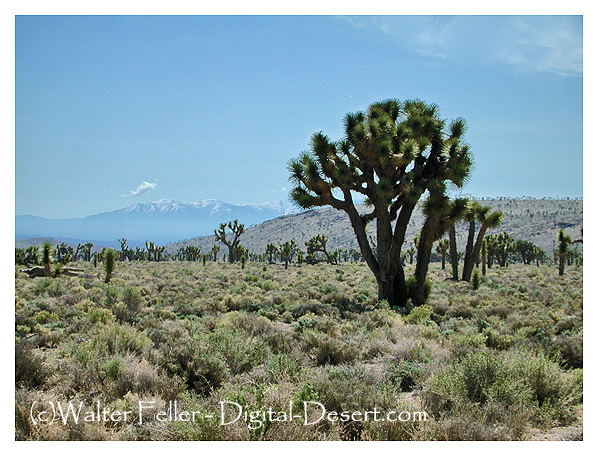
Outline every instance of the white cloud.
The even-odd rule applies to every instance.
[[[123,197],[127,197],[136,196],[141,194],[146,193],[156,188],[158,184],[154,183],[151,183],[143,181],[135,190],[128,191],[130,192],[126,194],[122,194]]]
[[[522,72],[544,72],[562,75],[582,75],[582,16],[366,16],[349,18],[348,22],[358,29],[375,29],[392,39],[402,47],[427,56],[455,61],[506,65]]]

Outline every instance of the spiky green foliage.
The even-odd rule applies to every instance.
[[[41,251],[42,263],[44,268],[45,276],[49,278],[52,274],[51,270],[51,266],[53,254],[53,248],[51,243],[47,242],[42,244]]]
[[[445,270],[445,262],[450,245],[449,239],[444,239],[440,241],[439,241],[437,245],[436,252],[441,256],[442,262],[442,270]]]
[[[417,242],[417,263],[414,277],[416,281],[415,295],[410,296],[414,305],[419,306],[425,303],[427,296],[424,292],[426,279],[427,274],[434,242],[441,238],[454,223],[459,218],[463,215],[466,204],[466,199],[458,199],[451,201],[445,192],[445,184],[440,182],[429,190],[429,195],[423,206],[423,210],[426,217]]]
[[[282,260],[285,264],[285,269],[289,268],[288,267],[288,263],[291,262],[295,254],[298,253],[298,247],[294,239],[283,243],[279,246],[279,250]]]
[[[567,254],[569,250],[569,246],[572,242],[571,237],[565,233],[563,229],[560,229],[558,233],[558,252],[559,260],[558,273],[561,277],[564,273],[565,259]]]
[[[426,191],[442,195],[447,182],[461,188],[468,176],[472,163],[469,148],[463,141],[465,122],[460,119],[448,124],[439,116],[438,107],[418,100],[410,101],[387,100],[370,105],[367,111],[348,114],[345,118],[345,138],[335,143],[321,132],[313,134],[309,151],[289,162],[290,180],[295,184],[290,197],[303,208],[329,205],[348,214],[364,259],[377,279],[380,300],[386,300],[394,307],[404,307],[408,297],[400,254],[405,237],[405,231],[417,202]],[[360,215],[356,209],[352,194],[361,194],[373,208],[372,212]],[[366,225],[376,219],[377,239],[376,248],[370,245],[366,232]]]
[[[269,261],[269,263],[273,263],[273,255],[277,254],[279,252],[277,247],[272,243],[268,243],[266,247],[265,253],[268,257]]]
[[[106,249],[104,253],[104,260],[105,278],[104,282],[108,284],[109,283],[115,268],[117,252],[113,249]]]

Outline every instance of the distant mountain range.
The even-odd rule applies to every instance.
[[[143,245],[148,240],[162,244],[212,233],[221,223],[237,219],[247,227],[293,212],[294,208],[290,202],[279,201],[253,205],[235,205],[216,200],[204,200],[197,202],[182,202],[166,199],[162,199],[155,202],[134,204],[122,209],[88,216],[83,218],[51,219],[27,215],[15,216],[15,239],[48,237],[67,242],[91,241],[106,246],[118,247],[118,238],[127,238],[129,246]]]
[[[500,226],[487,232],[491,234],[505,231],[515,239],[527,240],[542,248],[550,256],[556,245],[558,229],[562,228],[575,239],[580,238],[580,231],[583,221],[583,203],[582,199],[522,198],[501,198],[492,198],[476,199],[480,204],[503,212],[504,218]],[[304,243],[317,234],[324,234],[329,237],[327,248],[331,251],[338,248],[346,249],[350,248],[359,249],[356,238],[347,215],[343,212],[329,207],[324,207],[276,218],[246,229],[245,233],[240,237],[240,243],[252,252],[263,253],[268,242],[277,244],[294,239],[301,249],[305,250]],[[166,252],[173,253],[187,245],[202,247],[202,252],[208,252],[215,243],[214,236],[206,236],[178,242],[167,245]],[[424,222],[424,215],[418,207],[414,212],[407,228],[405,249],[409,248]],[[463,250],[466,243],[467,233],[467,223],[458,223],[456,227],[458,249]],[[376,225],[373,221],[368,227],[369,236],[376,237]],[[358,207],[359,212],[365,212],[366,208]]]
[[[281,201],[254,205],[234,205],[215,200],[205,200],[198,202],[181,202],[170,200],[160,200],[150,203],[133,205],[119,210],[97,214],[83,218],[63,219],[47,219],[31,216],[16,216],[16,246],[41,245],[41,238],[53,238],[53,244],[92,241],[96,247],[120,247],[116,239],[126,237],[130,247],[143,246],[146,240],[167,246],[166,252],[172,253],[187,245],[200,246],[205,253],[215,244],[213,233],[220,223],[238,219],[247,229],[240,239],[241,244],[252,252],[263,252],[267,243],[271,242],[276,244],[293,239],[305,250],[305,244],[312,236],[323,233],[329,237],[328,247],[331,251],[337,248],[359,248],[346,213],[327,207],[298,213],[290,203]],[[574,238],[579,238],[583,219],[583,201],[579,199],[487,198],[477,200],[482,204],[504,213],[504,220],[500,226],[488,233],[506,232],[514,238],[531,241],[549,254],[555,249],[558,228],[563,228]],[[423,224],[423,214],[418,208],[414,213],[407,228],[406,249]],[[456,225],[459,250],[466,243],[467,227],[464,222]],[[375,223],[370,223],[369,234],[375,237]],[[360,212],[367,209],[359,207]]]

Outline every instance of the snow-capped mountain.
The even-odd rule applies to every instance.
[[[266,221],[296,211],[290,202],[280,201],[254,205],[235,205],[212,199],[195,202],[183,202],[167,199],[162,199],[154,202],[134,204],[118,210],[96,214],[82,218],[62,219],[49,219],[33,216],[16,216],[15,221],[16,239],[43,236],[66,240],[66,239],[102,242],[107,245],[118,245],[117,238],[128,238],[128,245],[143,244],[147,240],[159,243],[165,243],[212,233],[221,223],[236,219],[248,226]]]

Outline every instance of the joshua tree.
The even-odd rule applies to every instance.
[[[494,256],[500,267],[505,267],[508,265],[509,255],[513,252],[515,244],[515,240],[505,232],[501,233],[502,234],[491,235],[487,238],[488,240],[489,259]],[[492,263],[489,260],[489,266]]]
[[[514,249],[520,256],[524,264],[529,264],[536,258],[537,254],[536,250],[537,248],[532,242],[524,240],[517,240],[515,243]]]
[[[77,261],[78,256],[79,252],[80,251],[82,246],[79,242],[73,256],[73,261]]]
[[[211,253],[213,257],[213,261],[216,262],[217,260],[217,255],[220,249],[220,246],[216,245],[213,245],[212,250],[211,248]]]
[[[305,242],[307,249],[307,253],[310,259],[315,263],[314,254],[317,252],[322,252],[326,257],[328,263],[332,265],[337,264],[337,260],[327,252],[326,245],[328,241],[328,237],[324,234],[320,234],[313,237],[307,242]]]
[[[80,246],[83,252],[85,261],[91,261],[91,250],[94,244],[95,243],[89,242],[88,242]]]
[[[426,191],[447,181],[461,187],[469,174],[471,163],[469,147],[462,142],[465,125],[463,120],[452,121],[448,129],[445,121],[440,118],[437,106],[418,101],[389,100],[372,104],[367,111],[347,115],[345,119],[345,139],[334,143],[321,133],[316,133],[312,137],[309,153],[304,153],[288,164],[294,186],[290,197],[301,207],[331,206],[347,213],[356,236],[363,257],[377,280],[379,300],[386,300],[394,308],[404,308],[409,298],[400,254],[405,238],[406,229],[418,201]],[[353,200],[353,194],[362,194],[373,211],[359,215]],[[366,224],[376,220],[376,246],[371,246],[366,233]]]
[[[44,273],[46,277],[51,277],[51,269],[50,265],[52,261],[53,249],[51,243],[47,242],[43,244],[41,249],[42,253],[42,262],[44,269]]]
[[[268,243],[266,247],[265,253],[268,257],[269,261],[269,263],[273,263],[273,255],[277,254],[278,252],[278,248],[272,243]]]
[[[497,228],[503,219],[503,213],[499,211],[489,212],[492,210],[487,206],[484,207],[479,207],[476,214],[477,219],[481,224],[476,240],[476,242],[473,248],[468,263],[465,259],[464,270],[464,278],[466,281],[470,281],[472,272],[476,262],[477,264],[479,258],[483,240],[486,232],[490,228]]]
[[[154,242],[147,241],[146,240],[145,245],[147,252],[147,259],[148,261],[155,260],[155,254],[156,246]]]
[[[297,250],[297,246],[295,240],[291,240],[284,243],[280,245],[279,250],[282,260],[285,264],[285,269],[289,268],[288,267],[288,263],[291,262],[293,257]]]
[[[565,259],[569,249],[569,246],[572,242],[571,237],[565,233],[563,229],[560,229],[558,235],[558,242],[559,240],[558,248],[559,264],[558,269],[558,273],[561,277],[564,273],[564,267]]]
[[[105,283],[109,283],[115,266],[117,252],[113,249],[106,249],[104,257],[104,267],[106,275],[105,278]]]
[[[126,257],[127,258],[129,249],[127,245],[127,240],[125,238],[119,239],[118,240],[119,244],[120,242],[121,250],[121,260],[124,261]]]
[[[470,201],[465,211],[463,218],[468,224],[468,234],[466,247],[464,253],[464,267],[462,273],[462,280],[470,281],[467,275],[473,251],[476,225],[477,218],[482,209],[479,203],[475,201]]]
[[[441,267],[442,270],[445,270],[445,262],[449,248],[449,244],[450,244],[448,239],[444,239],[440,241],[439,242],[437,246],[436,251],[441,257],[442,266]]]
[[[484,276],[486,275],[487,259],[487,255],[488,251],[487,250],[487,246],[488,244],[487,239],[484,239],[482,243],[481,252],[481,265],[482,275]]]
[[[414,289],[412,293],[412,303],[417,306],[424,304],[427,298],[426,276],[428,271],[433,243],[444,235],[454,221],[462,215],[466,204],[466,199],[458,199],[451,201],[445,193],[445,187],[444,183],[438,183],[435,187],[430,190],[429,195],[423,207],[423,211],[426,216],[425,222],[418,238],[417,247],[417,262],[414,277]]]
[[[25,249],[16,247],[15,250],[15,264],[20,265],[26,265],[25,260]]]
[[[412,264],[413,264],[414,256],[416,254],[416,250],[414,246],[412,246],[406,251],[406,255],[409,256],[409,263]]]
[[[228,256],[229,260],[229,263],[233,263],[236,260],[235,251],[239,243],[239,238],[244,232],[244,224],[239,224],[237,219],[232,222],[224,223],[220,224],[219,229],[214,231],[216,240],[222,242],[228,248],[229,252]],[[233,237],[231,241],[227,240],[226,231],[227,226],[232,231]]]
[[[34,265],[38,264],[39,260],[39,249],[34,246],[29,246],[25,251],[25,258],[24,260],[26,265]]]

